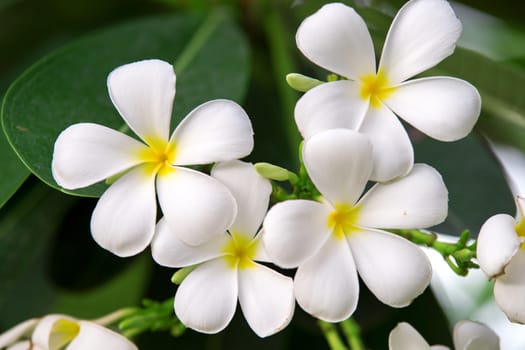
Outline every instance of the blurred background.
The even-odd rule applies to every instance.
[[[287,86],[284,78],[287,73],[298,72],[323,80],[329,74],[305,59],[296,47],[294,38],[299,22],[329,1],[313,0],[242,0],[236,1],[144,0],[0,0],[0,93],[4,133],[0,137],[0,332],[25,319],[50,313],[64,313],[83,318],[96,318],[122,307],[139,305],[144,298],[162,301],[172,297],[177,287],[169,281],[174,270],[158,266],[151,260],[149,249],[134,258],[120,259],[97,246],[89,233],[89,220],[97,198],[103,188],[99,185],[73,196],[54,190],[49,170],[52,143],[58,132],[75,120],[100,121],[112,127],[121,123],[107,96],[105,78],[110,70],[121,64],[145,58],[161,58],[174,63],[179,83],[172,120],[179,120],[194,106],[212,98],[231,98],[241,103],[251,117],[255,132],[255,150],[248,160],[270,162],[296,171],[299,136],[293,121],[293,109],[299,94]],[[514,214],[514,202],[498,163],[487,146],[486,136],[525,151],[525,14],[519,1],[452,1],[457,16],[463,21],[464,30],[455,54],[424,75],[450,75],[468,80],[479,89],[483,99],[483,112],[475,132],[464,140],[441,144],[409,128],[415,147],[416,161],[431,164],[441,172],[450,191],[450,211],[448,221],[435,229],[451,236],[469,228],[474,237],[486,218],[497,213]],[[410,322],[432,344],[451,345],[451,325],[460,318],[499,319],[506,344],[516,343],[512,337],[525,332],[520,326],[508,328],[504,317],[491,310],[491,287],[479,273],[468,279],[449,275],[446,265],[442,274],[438,255],[434,267],[438,281],[410,306],[403,309],[392,309],[378,302],[363,286],[355,318],[361,326],[364,341],[368,349],[386,349],[388,333],[400,321]],[[167,332],[147,332],[134,339],[141,349],[296,349],[329,349],[314,319],[297,308],[294,320],[285,331],[262,341],[250,330],[238,309],[235,319],[223,333],[210,336],[187,330],[181,337],[173,337]],[[365,18],[379,53],[392,18],[404,1],[357,0],[344,2],[352,6]],[[451,292],[447,285],[463,284]]]

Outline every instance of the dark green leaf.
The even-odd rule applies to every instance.
[[[13,151],[6,138],[4,133],[0,133],[0,157],[2,164],[2,169],[0,173],[0,208],[4,205],[7,200],[12,196],[24,181],[28,177],[30,173]]]
[[[248,51],[244,38],[224,11],[218,10],[203,18],[191,14],[155,17],[132,22],[94,34],[56,51],[35,64],[13,83],[6,94],[2,108],[2,118],[7,138],[22,160],[32,172],[49,185],[58,188],[52,177],[50,169],[54,142],[59,133],[69,125],[80,122],[94,122],[118,129],[123,127],[123,122],[110,102],[106,89],[106,78],[109,72],[120,65],[147,58],[157,58],[173,62],[177,76],[177,88],[172,127],[192,109],[201,103],[214,98],[227,98],[239,101],[244,95],[248,74]],[[83,189],[66,192],[86,196],[99,196],[106,187],[103,183]]]

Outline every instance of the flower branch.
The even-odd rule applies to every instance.
[[[469,244],[470,236],[469,230],[465,230],[461,233],[457,242],[451,243],[439,241],[437,233],[413,229],[399,229],[395,230],[390,230],[391,232],[401,236],[419,245],[424,245],[432,248],[441,254],[447,263],[455,273],[461,276],[466,276],[470,268],[479,268],[479,265],[472,260],[476,258],[476,241]]]

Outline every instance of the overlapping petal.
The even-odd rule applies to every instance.
[[[59,350],[71,341],[71,340],[78,335],[80,328],[76,320],[68,316],[56,314],[48,315],[41,319],[32,334],[32,342],[36,345],[48,350]]]
[[[390,332],[388,342],[389,340],[389,350],[430,350],[431,348],[424,338],[409,324],[405,322],[401,322]]]
[[[275,264],[282,267],[297,267],[316,253],[331,234],[331,229],[328,225],[327,218],[332,209],[329,205],[309,200],[289,200],[274,205],[268,212],[263,224],[264,228],[262,240],[267,252]]]
[[[522,241],[516,233],[515,227],[516,223],[512,216],[505,214],[498,214],[488,219],[481,228],[478,236],[477,245],[477,258],[480,266],[484,273],[490,278],[496,277],[504,273],[505,268],[511,259],[518,251]]]
[[[55,181],[61,186],[68,189],[82,188],[108,178],[140,163],[138,154],[147,147],[143,144],[126,135],[101,125],[90,123],[80,123],[72,125],[63,131],[55,141],[52,164],[52,171]]]
[[[234,160],[217,164],[212,170],[212,176],[226,185],[236,200],[238,209],[237,214],[234,221],[230,227],[230,232],[239,232],[253,237],[257,232],[262,223],[267,210],[272,189],[271,183],[256,172],[252,164]]]
[[[233,101],[220,99],[207,102],[195,108],[177,127],[169,141],[175,144],[176,155],[174,165],[189,165],[204,164],[241,158],[249,154],[253,148],[253,130],[249,118],[244,110]]]
[[[99,245],[117,255],[123,257],[135,255],[145,249],[149,244],[154,233],[156,217],[155,174],[148,165],[142,165],[131,170],[120,178],[107,189],[98,202],[91,219],[91,231],[94,239]]]
[[[430,262],[421,249],[406,239],[386,232],[364,229],[347,237],[360,276],[372,293],[382,302],[393,307],[403,307],[409,305],[413,299],[420,295],[429,284],[432,274]]]
[[[118,334],[113,332],[106,328],[92,322],[84,321],[79,321],[80,330],[78,334],[67,347],[66,350],[91,350],[95,349],[102,350],[137,350],[136,346],[124,337]]]
[[[345,129],[332,129],[318,134],[305,141],[303,148],[303,159],[309,175],[313,182],[324,197],[333,204],[342,203],[353,205],[362,193],[372,171],[372,146],[366,137],[354,131]]]
[[[485,325],[476,322],[468,321],[460,321],[454,326],[453,337],[454,346],[456,350],[500,350],[499,342],[499,338],[495,332]]]
[[[229,239],[228,234],[219,235],[198,246],[189,245],[180,240],[177,234],[171,231],[164,217],[157,224],[155,234],[151,243],[151,248],[153,259],[159,264],[163,266],[174,267],[183,267],[201,263],[224,255],[221,251]]]
[[[291,278],[282,275],[269,268],[255,263],[253,267],[239,270],[239,301],[244,315],[250,326],[258,336],[265,337],[273,334],[281,330],[288,325],[292,318],[295,304],[295,299],[293,293],[293,282]]]
[[[449,3],[443,0],[413,0],[406,3],[398,12],[391,26],[385,42],[378,70],[384,70],[392,84],[397,84],[434,66],[454,51],[456,42],[461,33],[462,27],[460,22],[456,17]]]
[[[419,130],[436,139],[443,141],[454,141],[462,138],[471,132],[479,116],[481,108],[481,99],[477,89],[464,80],[448,77],[433,77],[412,80],[397,86],[395,91],[383,102],[399,116]]]
[[[403,126],[395,115],[387,108],[383,106],[380,108],[370,108],[359,130],[359,132],[367,136],[372,144],[373,152],[373,160],[374,164],[370,179],[372,181],[384,182],[400,176],[404,176],[411,170],[414,163],[414,158],[412,145],[408,136]]]
[[[108,77],[107,82],[110,97],[117,110],[133,131],[146,142],[156,139],[167,141],[169,137],[172,107],[175,94],[175,74],[171,65],[161,60],[154,59],[141,61],[121,66],[112,71]]]
[[[238,292],[237,270],[229,267],[224,259],[219,258],[210,261],[203,264],[198,267],[187,276],[179,287],[176,294],[174,306],[177,317],[182,321],[185,326],[204,333],[216,333],[224,329],[232,319],[236,308]]]
[[[358,129],[361,124],[369,106],[369,101],[361,98],[359,91],[359,83],[347,80],[341,80],[333,82],[322,84],[306,92],[297,102],[294,112],[296,123],[301,134],[306,139],[321,131],[338,128]]]
[[[300,265],[295,276],[294,288],[297,301],[303,309],[317,318],[330,322],[339,322],[349,317],[354,311],[357,305],[359,290],[359,286],[356,269],[351,251],[345,241],[331,236],[315,256]]]
[[[237,211],[237,207],[234,197],[226,187],[216,179],[194,170],[175,166],[174,171],[166,172],[157,176],[157,191],[160,204],[166,220],[172,232],[188,245],[199,245],[223,233],[231,226]]]
[[[18,342],[6,348],[6,350],[43,350],[42,348],[38,346],[34,346],[29,340],[24,341]]]
[[[297,45],[303,54],[313,62],[326,69],[348,78],[355,80],[362,75],[375,72],[375,57],[373,44],[366,25],[362,19],[351,7],[338,3],[326,5],[303,21],[297,31],[296,38]]]
[[[497,303],[511,321],[514,322],[525,324],[525,275],[523,272],[523,266],[525,266],[525,250],[519,249],[518,251],[510,261],[505,270],[505,274],[497,278],[494,287],[494,295]]]
[[[446,219],[448,208],[448,192],[441,176],[434,168],[424,164],[416,164],[408,175],[390,182],[377,184],[366,193],[359,203],[361,208],[358,219],[358,224],[365,227],[382,228],[423,228],[438,224]]]

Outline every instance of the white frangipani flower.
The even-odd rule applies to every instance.
[[[494,290],[494,296],[497,303],[511,321],[525,324],[525,275],[522,271],[525,267],[525,247],[523,243],[525,239],[525,199],[518,196],[516,199],[517,213],[515,218],[507,214],[497,214],[488,219],[482,226],[479,233],[477,243],[477,258],[482,271],[491,279],[495,279]]]
[[[396,307],[406,306],[426,288],[431,278],[431,265],[422,250],[408,240],[381,230],[388,228],[423,228],[443,222],[447,214],[448,197],[446,188],[439,173],[428,165],[417,164],[407,176],[390,182],[377,184],[360,198],[372,171],[372,146],[367,137],[349,129],[332,129],[315,135],[305,141],[303,149],[304,164],[313,182],[324,198],[321,202],[309,200],[291,200],[279,203],[271,208],[264,221],[263,243],[268,254],[277,265],[287,268],[299,266],[294,281],[295,296],[300,306],[315,317],[331,322],[342,321],[352,314],[357,304],[359,291],[357,272],[371,291],[384,303]]]
[[[375,181],[385,181],[409,172],[413,164],[413,149],[405,130],[395,114],[429,136],[442,141],[453,141],[468,135],[479,116],[481,103],[478,91],[466,81],[449,77],[436,77],[406,80],[434,66],[452,53],[462,28],[450,5],[445,0],[411,0],[402,7],[395,18],[388,33],[379,64],[377,68],[373,44],[365,23],[352,8],[340,3],[327,4],[302,22],[296,34],[297,46],[308,59],[322,67],[348,79],[322,84],[308,91],[298,102],[295,109],[295,117],[299,130],[305,139],[320,131],[335,128],[348,128],[358,130],[368,136],[373,144],[374,168],[370,178]]]
[[[455,350],[500,350],[499,337],[491,329],[484,325],[476,322],[464,320],[456,323],[453,332],[453,341]],[[430,346],[422,336],[408,323],[402,322],[397,325],[391,332],[389,336],[389,350],[449,350],[448,347],[441,345]]]
[[[101,350],[137,350],[137,347],[131,342],[121,335],[93,322],[81,320],[77,320],[68,316],[55,314],[46,316],[41,319],[31,319],[20,324],[0,336],[0,349],[7,345],[7,350],[88,350],[94,349]],[[29,338],[31,339],[21,340],[23,338]]]
[[[158,60],[147,60],[121,66],[108,75],[108,87],[111,100],[126,123],[142,142],[104,126],[91,123],[81,123],[70,126],[60,134],[55,144],[52,166],[53,175],[58,184],[67,189],[75,189],[90,185],[119,174],[124,174],[110,186],[101,197],[93,213],[91,224],[92,235],[99,245],[120,256],[130,256],[141,252],[150,242],[155,230],[156,214],[156,193],[167,223],[187,244],[199,244],[223,232],[231,223],[236,213],[236,205],[233,197],[224,185],[207,175],[181,166],[204,164],[234,159],[248,155],[253,147],[253,132],[249,118],[240,106],[229,100],[216,100],[205,103],[194,109],[169,136],[172,105],[175,93],[175,75],[171,64]]]
[[[266,255],[256,234],[267,210],[271,188],[270,182],[259,175],[251,164],[238,161],[232,161],[217,164],[212,171],[212,176],[225,183],[233,194],[238,204],[237,216],[227,232],[199,246],[190,246],[181,241],[176,232],[171,232],[164,219],[159,222],[151,247],[154,260],[163,266],[178,267],[198,265],[183,281],[177,290],[174,307],[176,315],[187,327],[206,333],[215,333],[225,329],[234,315],[238,299],[247,322],[257,335],[264,337],[274,334],[288,325],[294,312],[293,282],[291,278],[282,275],[256,261],[267,261]]]

